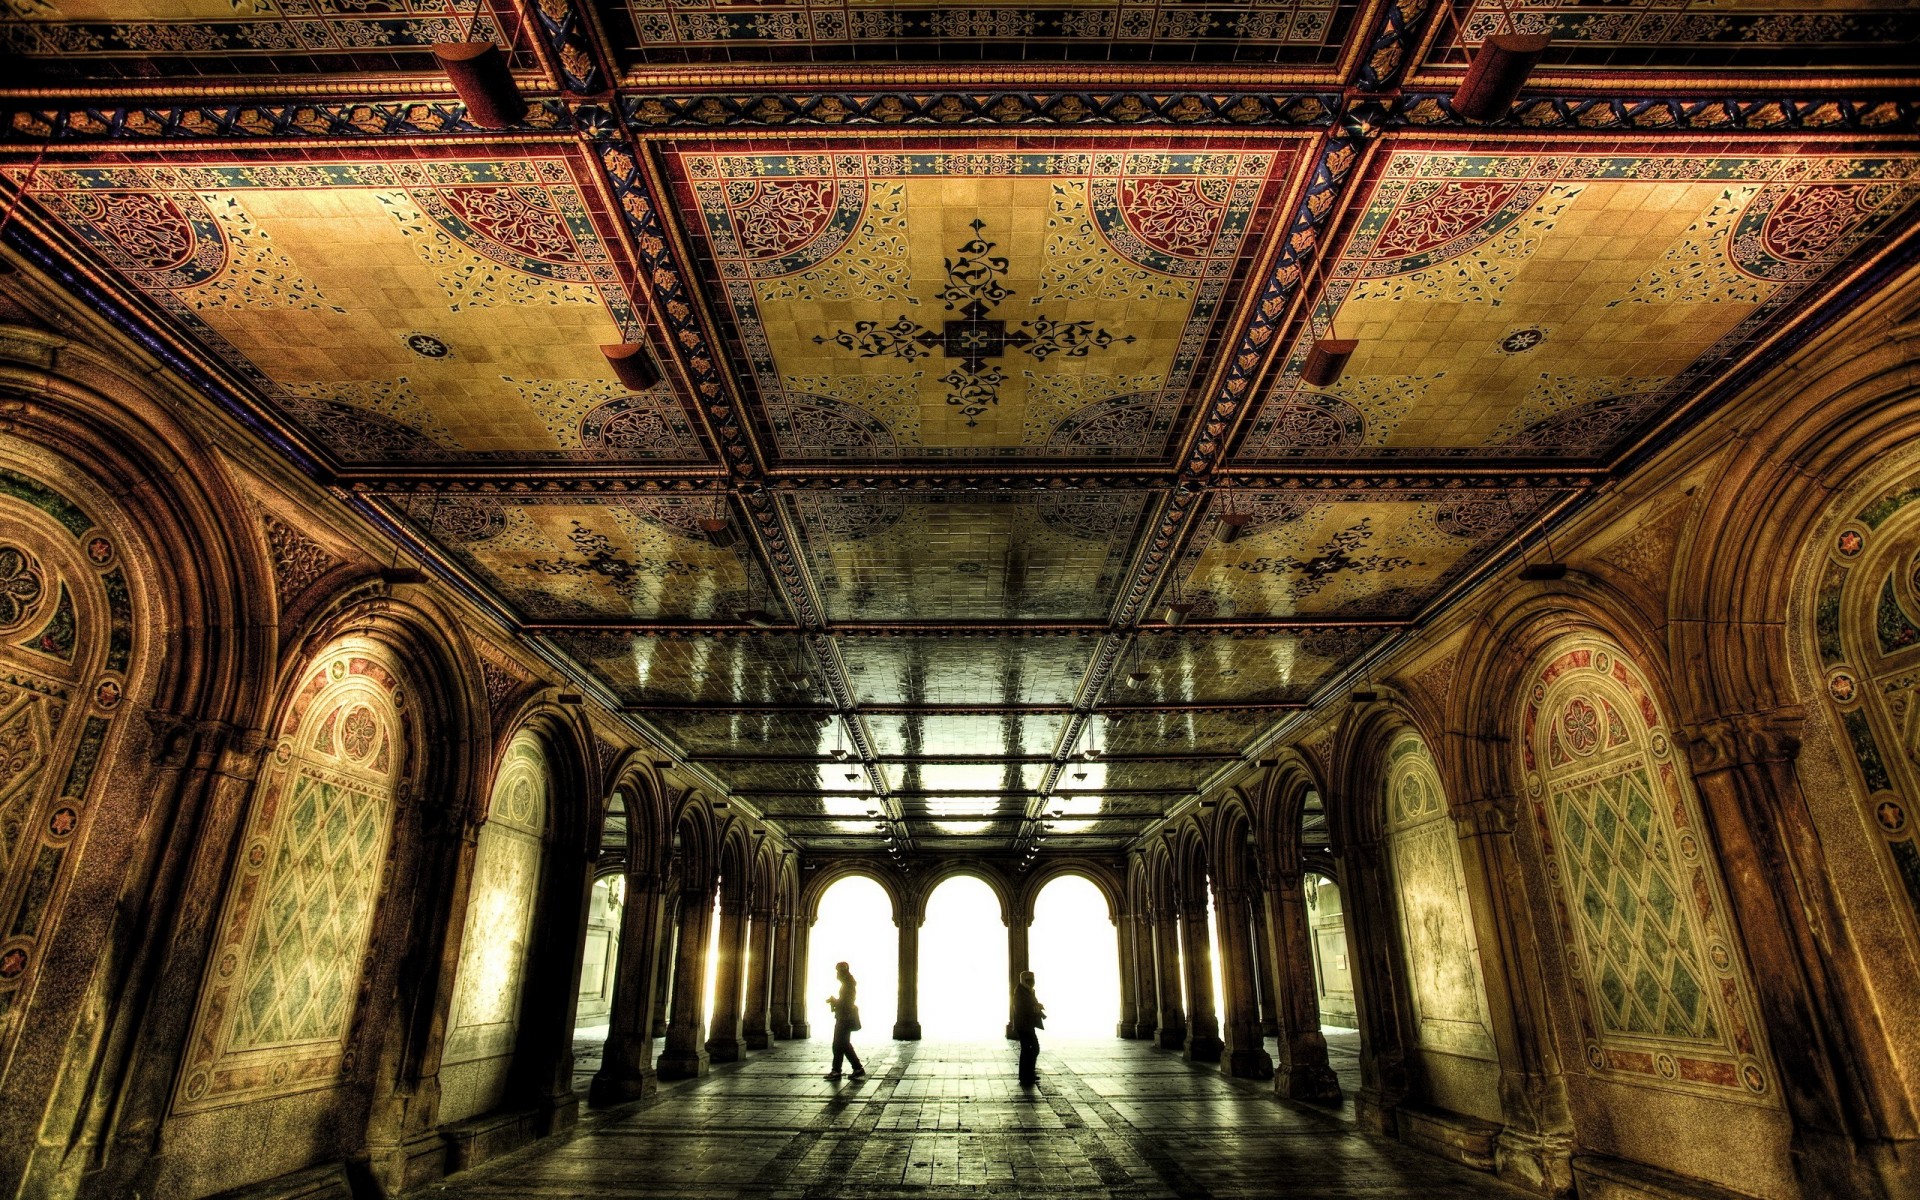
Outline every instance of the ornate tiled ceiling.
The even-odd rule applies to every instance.
[[[1913,250],[1920,183],[1920,5],[1905,3],[1424,4],[1417,0],[920,4],[833,0],[395,0],[30,1],[1,19],[8,243],[118,322],[307,470],[409,539],[419,557],[726,790],[816,850],[1111,850],[1365,673],[1371,656],[1435,615],[1657,444],[1774,362]],[[501,44],[531,107],[510,129],[478,129],[433,64],[432,44],[473,37]],[[1529,88],[1500,120],[1468,122],[1448,102],[1474,50],[1502,29],[1553,35]],[[599,348],[641,341],[663,370],[645,393],[619,386]],[[1316,335],[1358,342],[1336,383],[1301,380]]]

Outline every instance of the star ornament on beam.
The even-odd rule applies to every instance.
[[[1060,321],[1042,316],[1013,325],[990,314],[1013,294],[1001,281],[1008,271],[1008,258],[991,254],[996,245],[981,236],[986,223],[977,218],[969,224],[976,235],[961,245],[954,256],[944,260],[947,280],[938,297],[955,317],[933,330],[903,315],[888,325],[877,321],[857,321],[851,329],[814,337],[816,345],[831,342],[864,358],[894,357],[911,362],[937,354],[956,363],[939,381],[948,387],[947,404],[959,409],[969,427],[978,426],[978,417],[997,404],[1006,374],[990,360],[1001,359],[1012,349],[1043,363],[1051,357],[1084,358],[1093,350],[1136,341],[1132,335],[1115,335],[1089,321]]]

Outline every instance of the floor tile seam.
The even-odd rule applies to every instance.
[[[1125,1143],[1167,1187],[1184,1200],[1209,1200],[1212,1192],[1198,1183],[1173,1156],[1158,1144],[1154,1136],[1143,1132],[1078,1078],[1078,1074],[1069,1068],[1060,1073],[1068,1087],[1076,1092],[1079,1100],[1101,1114],[1111,1131]]]
[[[865,1096],[861,1117],[848,1127],[829,1152],[823,1168],[829,1180],[842,1179],[871,1137],[888,1104],[914,1058],[917,1048],[916,1042],[898,1043],[893,1060],[871,1093]]]

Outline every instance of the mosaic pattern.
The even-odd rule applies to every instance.
[[[605,634],[556,635],[554,643],[605,683],[623,702],[633,704],[818,702],[804,649],[797,638],[762,636],[714,636],[667,638]]]
[[[128,74],[274,73],[287,70],[336,71],[364,66],[370,56],[384,54],[394,66],[427,71],[435,66],[429,50],[434,42],[489,39],[512,46],[513,29],[503,29],[483,0],[305,0],[297,3],[247,0],[11,0],[0,19],[0,50],[19,56],[42,74],[58,76],[77,73],[62,60],[82,59],[90,72],[113,71],[119,62]],[[523,50],[515,65],[535,66],[531,52]]]
[[[662,0],[625,0],[609,5],[609,25],[624,54],[637,63],[784,61],[901,61],[1114,60],[1131,62],[1282,63],[1328,71],[1338,60],[1358,6],[1333,0],[1221,0],[1200,11],[1166,0],[1121,4],[1106,0],[1035,0],[966,5],[873,2],[869,0],[788,0],[756,5],[742,0],[697,0],[673,5]]]
[[[1261,203],[1293,160],[1282,142],[1258,152],[1170,142],[1160,149],[953,153],[934,147],[883,152],[675,153],[671,161],[685,205],[697,214],[717,293],[723,295],[775,446],[784,459],[1033,456],[1163,458],[1178,414],[1234,287],[1240,263],[1265,233]]]
[[[1052,753],[1058,741],[1064,720],[1059,715],[869,715],[863,718],[872,734],[875,751],[890,755],[939,755],[986,754],[1029,755]]]
[[[369,651],[336,650],[311,669],[280,720],[275,747],[255,790],[232,873],[174,1102],[175,1112],[195,1111],[337,1084],[353,1070],[348,1045],[388,852],[397,789],[409,769],[410,717],[395,669]]]
[[[94,776],[124,695],[134,642],[133,606],[115,539],[83,508],[43,481],[0,468],[0,648],[0,1006],[2,1019],[35,979],[53,913],[67,888],[66,859],[84,834]],[[6,1051],[20,1022],[0,1021],[0,1052]]]
[[[1425,1049],[1496,1062],[1484,985],[1456,831],[1448,810],[1438,771],[1424,742],[1411,732],[1398,738],[1389,749],[1385,801],[1388,856],[1392,866],[1406,978],[1413,1002],[1418,1044]]]
[[[1195,614],[1231,617],[1308,616],[1342,619],[1409,619],[1488,554],[1524,529],[1559,493],[1522,489],[1495,492],[1401,490],[1385,495],[1304,490],[1283,493],[1238,495],[1214,499],[1215,510],[1251,516],[1238,540],[1228,544],[1204,534],[1190,543],[1179,568],[1185,580],[1182,598],[1196,605]]]
[[[538,737],[523,730],[508,745],[491,792],[487,818],[478,835],[441,1072],[441,1119],[458,1120],[495,1109],[505,1094],[517,1031],[534,910],[530,899],[538,895],[548,817],[550,784],[544,749]]]
[[[1103,616],[1123,575],[1148,500],[1144,494],[1083,494],[1038,500],[1021,495],[930,495],[901,501],[861,494],[810,493],[792,499],[791,507],[806,544],[812,577],[833,620],[1010,618],[1098,618]]]
[[[1920,840],[1916,840],[1914,802],[1920,791],[1915,765],[1920,755],[1920,621],[1920,481],[1908,479],[1886,490],[1849,516],[1830,537],[1813,607],[1813,638],[1826,697],[1851,754],[1851,769],[1866,825],[1876,831],[1886,854],[1881,864],[1893,892],[1905,895],[1913,921],[1910,935],[1920,941]]]
[[[32,202],[82,249],[248,383],[257,395],[340,462],[683,462],[705,458],[692,422],[669,387],[632,395],[614,381],[598,346],[638,336],[639,321],[611,246],[609,224],[569,159],[164,165],[41,170],[33,176]]]
[[[1124,690],[1124,703],[1247,702],[1305,703],[1337,672],[1380,636],[1378,631],[1330,629],[1231,636],[1211,635],[1159,635],[1140,638],[1116,671],[1115,698]]]
[[[1504,29],[1550,35],[1552,42],[1542,64],[1581,67],[1655,66],[1698,70],[1720,67],[1777,70],[1784,60],[1802,67],[1909,68],[1920,53],[1920,11],[1909,3],[1845,0],[1747,0],[1733,6],[1708,0],[1633,0],[1598,8],[1568,0],[1527,0],[1506,6],[1486,0],[1469,0],[1451,37],[1433,55],[1434,62],[1464,63],[1485,38]]]
[[[1599,459],[1701,388],[1840,266],[1881,242],[1920,196],[1920,159],[1801,155],[1739,157],[1444,154],[1400,149],[1382,157],[1355,229],[1341,249],[1313,312],[1313,328],[1360,341],[1339,383],[1320,390],[1298,380],[1310,339],[1300,339],[1239,453],[1248,459],[1369,459],[1471,457]]]
[[[529,619],[659,617],[733,621],[741,611],[769,608],[768,590],[757,567],[737,547],[717,548],[702,530],[699,521],[730,517],[725,500],[640,497],[558,499],[548,502],[511,502],[478,497],[409,500],[406,512],[456,560]]]
[[[1524,703],[1521,754],[1527,789],[1563,942],[1586,1064],[1592,1071],[1677,1089],[1777,1103],[1777,1089],[1737,935],[1727,924],[1725,895],[1688,777],[1677,757],[1664,721],[1640,676],[1610,645],[1581,643],[1554,652],[1539,670]]]

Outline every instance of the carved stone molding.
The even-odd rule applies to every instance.
[[[1683,727],[1680,731],[1695,775],[1703,775],[1761,763],[1793,761],[1800,747],[1799,729],[1804,717],[1804,709],[1794,706],[1763,713],[1751,713],[1724,717]]]
[[[318,580],[341,562],[308,536],[270,514],[262,513],[261,520],[270,551],[270,561],[280,605],[283,612]]]

